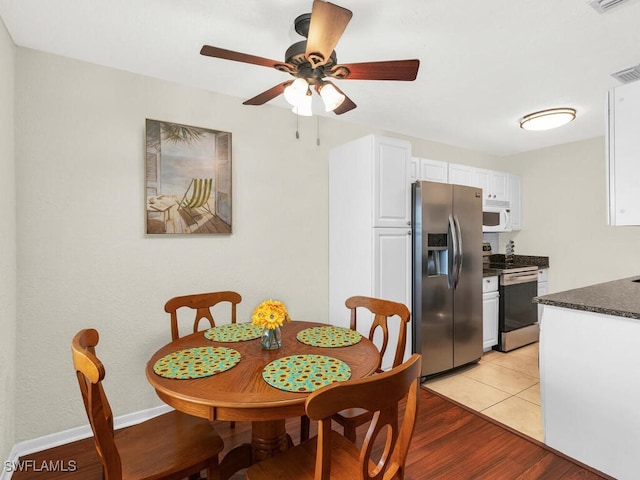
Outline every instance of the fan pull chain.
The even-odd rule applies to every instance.
[[[296,111],[296,139],[298,139],[300,138],[299,133],[299,115]]]
[[[320,144],[320,132],[319,121],[320,117],[321,116],[317,115],[317,140],[316,142],[318,147]]]

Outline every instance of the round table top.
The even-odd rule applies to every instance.
[[[261,338],[237,342],[216,342],[206,339],[203,331],[192,334],[171,342],[158,350],[147,363],[146,372],[147,378],[162,400],[180,411],[206,418],[223,420],[254,421],[280,419],[304,414],[304,400],[310,393],[284,391],[269,385],[262,377],[263,368],[272,361],[292,355],[309,354],[333,357],[346,363],[351,368],[351,380],[371,375],[379,365],[380,355],[375,345],[363,335],[361,342],[345,347],[329,348],[306,345],[297,340],[296,334],[303,329],[327,325],[313,322],[293,321],[282,326],[282,347],[276,350],[262,350]],[[211,376],[194,379],[179,379],[165,378],[155,373],[153,369],[155,362],[164,356],[180,350],[205,346],[223,346],[239,351],[241,360],[230,369]]]

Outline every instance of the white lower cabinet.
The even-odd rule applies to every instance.
[[[499,309],[498,276],[483,277],[483,351],[487,351],[491,350],[493,346],[498,344],[498,315]]]
[[[537,295],[540,296],[546,295],[548,291],[547,283],[548,279],[548,268],[538,269],[538,286]],[[543,308],[543,304],[538,304],[538,322],[540,322],[542,317]]]

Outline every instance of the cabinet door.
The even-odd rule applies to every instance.
[[[509,174],[504,172],[492,171],[490,173],[490,191],[493,199],[498,200],[509,200]]]
[[[420,180],[420,174],[419,176],[420,166],[420,161],[421,159],[416,157],[412,157],[410,163],[410,179],[411,183],[413,183],[419,180]]]
[[[373,291],[373,296],[402,303],[411,309],[411,230],[406,228],[374,228]],[[390,332],[389,345],[395,345],[398,337],[398,331],[397,326],[389,325]],[[393,359],[391,352],[387,352],[382,362],[382,368],[386,370],[392,367]],[[405,353],[405,360],[409,356],[411,348],[411,329],[410,324],[407,328],[407,337]],[[362,334],[368,335],[368,325],[357,325]]]
[[[487,351],[491,350],[493,346],[498,344],[498,319],[499,297],[498,292],[483,293],[483,351]]]
[[[483,189],[483,200],[485,199],[492,198],[491,181],[491,174],[489,170],[476,168],[473,172],[474,183],[473,186]]]
[[[548,290],[547,277],[548,279],[548,269],[540,269],[539,271],[537,296],[542,296],[547,294]],[[538,322],[540,322],[542,317],[543,307],[545,307],[541,304],[538,304]]]
[[[522,229],[522,206],[521,183],[520,175],[512,174],[509,177],[509,193],[511,214],[512,226],[512,230],[516,231]]]
[[[374,227],[405,227],[410,225],[411,212],[410,207],[410,192],[411,146],[407,141],[383,137],[376,137],[374,145],[375,152],[374,171],[374,187],[373,192],[374,204],[373,221]]]
[[[476,169],[472,167],[464,165],[456,164],[449,164],[449,183],[454,184],[470,186],[477,186],[475,182],[474,174]]]
[[[448,162],[426,159],[422,158],[420,161],[420,171],[419,178],[423,181],[430,181],[442,183],[448,183]]]
[[[608,163],[609,195],[609,225],[640,225],[640,82],[634,82],[614,89],[609,95]]]

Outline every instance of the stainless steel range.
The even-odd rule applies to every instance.
[[[483,248],[484,267],[494,269],[499,276],[499,330],[497,350],[505,352],[538,341],[539,337],[539,329],[537,311],[537,305],[532,301],[537,294],[538,267],[530,265],[519,265],[510,261],[509,254],[505,256],[504,261],[497,261],[496,257],[502,259],[496,255],[491,255],[491,250],[484,243]]]

